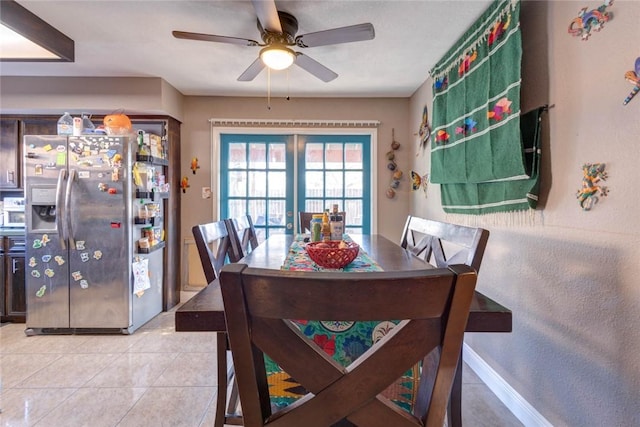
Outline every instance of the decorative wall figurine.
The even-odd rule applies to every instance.
[[[426,146],[431,136],[431,129],[428,122],[428,109],[426,105],[425,105],[423,110],[422,121],[420,126],[419,133],[418,132],[420,138],[419,143],[419,148],[423,150]],[[416,156],[420,153],[418,152]]]
[[[634,87],[629,95],[625,99],[623,102],[623,105],[627,105],[640,90],[640,57],[638,57],[635,62],[635,70],[627,71],[625,74],[625,79],[630,83],[634,85]]]
[[[395,151],[400,148],[400,143],[395,140],[395,129],[392,129],[392,136],[391,151],[387,152],[386,156],[388,161],[387,167],[392,173],[392,178],[389,187],[386,192],[386,197],[390,199],[394,198],[396,193],[394,190],[398,188],[403,174],[401,170],[397,169],[397,165],[395,161]]]
[[[193,157],[191,161],[191,165],[190,167],[194,175],[196,174],[196,170],[200,168],[200,167],[198,164],[198,159],[197,157]]]
[[[578,12],[578,16],[572,20],[568,28],[568,33],[574,36],[579,36],[583,40],[587,40],[591,34],[591,31],[599,31],[603,28],[604,24],[613,18],[613,14],[605,9],[613,4],[613,0],[605,0],[602,5],[595,9],[588,11],[588,7],[584,7]]]
[[[605,181],[608,175],[605,171],[605,163],[588,163],[583,165],[583,171],[582,188],[578,190],[576,196],[583,210],[588,211],[599,201],[599,196],[607,196],[609,191],[606,187],[598,184],[601,180]]]
[[[180,187],[181,187],[183,193],[186,193],[186,189],[190,187],[189,182],[189,180],[187,176],[184,176],[181,181]]]
[[[421,175],[415,171],[411,171],[412,187],[412,191],[416,191],[422,188],[426,197],[427,196],[428,174]]]

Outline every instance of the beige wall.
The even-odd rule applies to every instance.
[[[415,153],[408,123],[409,100],[393,98],[377,99],[330,99],[326,98],[308,99],[271,99],[271,110],[267,109],[267,98],[191,97],[185,99],[185,118],[182,125],[182,143],[183,175],[189,177],[190,188],[182,197],[182,238],[190,238],[192,225],[217,219],[217,192],[213,187],[214,197],[209,200],[201,199],[201,187],[210,186],[212,174],[216,174],[216,166],[211,164],[211,140],[209,119],[214,118],[309,120],[377,120],[381,122],[378,130],[377,163],[376,167],[378,192],[377,221],[378,232],[394,240],[399,240],[409,207],[410,185],[408,178],[410,162]],[[385,153],[390,150],[392,129],[395,129],[395,139],[402,144],[397,153],[397,163],[405,175],[394,199],[387,199],[384,194],[389,185],[390,179]],[[194,176],[189,168],[192,157],[198,158],[201,167]]]
[[[0,77],[0,111],[4,114],[61,114],[66,111],[78,115],[83,112],[94,114],[108,114],[121,109],[126,115],[147,114],[169,115],[181,121],[183,117],[183,95],[161,78],[149,78],[127,77],[116,78],[98,77],[18,77]]]
[[[523,112],[547,102],[555,105],[546,116],[543,137],[542,169],[544,210],[537,215],[538,225],[530,227],[487,225],[491,233],[478,284],[479,290],[513,310],[513,332],[509,334],[467,334],[466,342],[550,423],[556,426],[640,426],[640,227],[637,191],[635,183],[640,157],[640,96],[623,107],[622,102],[633,87],[624,80],[624,73],[631,69],[640,52],[637,41],[640,37],[640,1],[616,1],[611,9],[616,17],[587,41],[570,36],[566,29],[581,7],[596,7],[598,2],[536,1],[522,3],[522,24],[524,51],[523,68]],[[581,185],[581,165],[587,162],[606,162],[609,175],[607,184],[611,193],[589,212],[580,210],[575,194]],[[415,193],[411,201],[411,213],[444,220],[438,185],[431,185],[427,199]],[[419,124],[424,104],[431,105],[431,81],[427,81],[411,98],[410,124]],[[414,169],[426,171],[430,165],[427,153],[415,160]]]

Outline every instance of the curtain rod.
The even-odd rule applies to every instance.
[[[274,119],[243,119],[221,118],[212,118],[208,121],[215,126],[232,126],[281,127],[285,128],[294,127],[331,128],[373,128],[380,126],[380,121],[376,120],[296,120]]]

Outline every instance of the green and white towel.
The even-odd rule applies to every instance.
[[[520,0],[495,1],[438,63],[431,71],[434,82],[433,91],[433,127],[431,151],[431,182],[441,184],[442,204],[446,213],[478,215],[490,213],[528,210],[536,207],[539,186],[538,177],[540,151],[539,142],[539,118],[542,108],[521,116],[520,99],[522,44],[519,20]]]

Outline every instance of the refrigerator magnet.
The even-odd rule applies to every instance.
[[[32,270],[31,275],[32,277],[37,278],[41,277],[41,275],[39,271],[37,270]]]
[[[51,260],[51,255],[47,254],[48,255],[43,255],[42,258],[42,262],[47,263]]]
[[[79,281],[82,280],[83,277],[80,271],[76,271],[72,273],[72,276],[75,281]]]
[[[40,298],[43,297],[46,291],[46,285],[42,285],[36,293],[36,297]]]
[[[106,192],[108,188],[107,184],[105,183],[99,183],[98,186],[99,191],[104,192]]]
[[[37,266],[37,262],[35,258],[36,257],[31,257],[29,260],[28,266],[32,268]]]
[[[44,273],[47,277],[52,278],[55,274],[54,270],[48,268],[46,269],[45,269]]]
[[[89,253],[85,252],[84,252],[80,254],[81,261],[84,262],[88,262],[90,259]]]
[[[80,283],[80,287],[83,289],[88,289],[89,285],[87,281],[87,280],[82,279],[84,280],[81,280]]]
[[[117,192],[116,188],[109,188],[108,190],[108,194],[114,195],[118,193]]]
[[[76,249],[79,250],[84,250],[85,248],[85,241],[76,241]]]
[[[62,256],[57,255],[54,259],[57,263],[58,265],[62,265],[66,262],[65,261]]]
[[[97,250],[95,251],[94,252],[94,256],[93,254],[94,259],[99,260],[102,258],[102,251],[98,250]]]
[[[36,164],[34,168],[34,174],[37,175],[42,175],[43,173],[43,165],[41,164]]]

